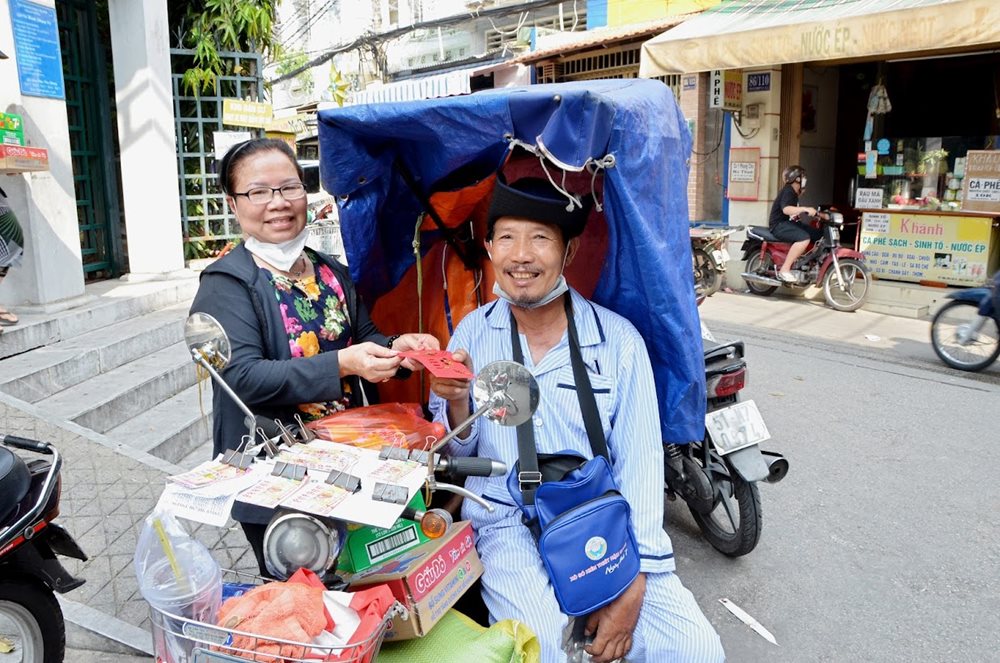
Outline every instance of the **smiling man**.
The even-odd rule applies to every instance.
[[[627,656],[630,662],[716,662],[724,659],[721,643],[692,596],[676,576],[671,542],[663,529],[663,466],[655,388],[650,362],[643,340],[628,320],[591,302],[569,287],[562,273],[576,253],[590,207],[562,193],[546,180],[524,177],[511,185],[498,181],[488,215],[487,244],[496,277],[494,293],[499,298],[468,315],[457,328],[448,348],[475,373],[494,360],[510,360],[520,354],[539,384],[541,399],[532,421],[535,447],[540,455],[569,450],[593,457],[571,363],[571,340],[575,335],[597,405],[616,483],[631,507],[631,518],[641,560],[639,576],[618,598],[589,616],[585,633],[593,638],[587,649],[595,663],[605,663]],[[507,489],[507,477],[468,479],[466,486],[496,506],[491,513],[467,499],[462,515],[473,522],[484,567],[483,597],[493,620],[516,619],[529,625],[540,640],[543,663],[567,660],[561,641],[569,619],[562,613],[532,535]],[[477,422],[449,445],[452,455],[479,455],[498,459],[513,467],[519,456],[516,430]],[[432,378],[432,412],[447,427],[456,426],[470,415],[470,380]],[[520,352],[513,347],[515,335]]]

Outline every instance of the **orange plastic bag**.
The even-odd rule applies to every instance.
[[[366,448],[379,448],[389,446],[423,449],[428,447],[446,434],[443,425],[425,420],[420,405],[415,403],[386,403],[350,409],[324,417],[306,424],[320,439]]]

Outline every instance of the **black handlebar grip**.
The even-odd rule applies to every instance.
[[[0,443],[8,445],[23,450],[46,454],[51,452],[49,444],[47,443],[11,435],[0,435]]]
[[[275,421],[276,420],[259,415],[255,415],[255,426],[263,431],[267,438],[272,439],[281,436],[281,431]]]
[[[447,473],[456,476],[476,476],[483,477],[500,476],[506,472],[506,466],[502,463],[489,458],[477,457],[452,457],[447,459]]]

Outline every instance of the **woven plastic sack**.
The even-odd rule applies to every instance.
[[[387,445],[392,446],[423,449],[444,436],[445,432],[443,425],[424,420],[421,405],[414,403],[385,403],[346,410],[310,422],[306,425],[321,439],[366,448],[380,448]]]
[[[425,637],[396,642],[389,642],[384,644],[378,658],[379,663],[485,663],[538,663],[540,659],[540,647],[535,635],[525,624],[512,620],[499,621],[486,629],[456,610],[449,610]]]

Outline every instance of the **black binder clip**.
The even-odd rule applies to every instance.
[[[300,481],[304,479],[306,475],[307,466],[279,461],[277,461],[271,473],[272,476],[276,476],[293,480]]]
[[[221,462],[241,470],[249,469],[255,458],[251,455],[242,453],[235,449],[227,450],[222,458]]]
[[[409,493],[407,487],[398,485],[385,483],[376,483],[374,487],[372,498],[374,501],[378,501],[397,504],[405,506],[409,501]]]
[[[317,438],[314,432],[306,426],[298,413],[295,413],[293,416],[299,428],[299,432],[302,442],[307,443]]]
[[[280,419],[274,419],[275,423],[280,433],[280,437],[285,446],[290,448],[295,445],[298,441],[292,431],[281,422]]]
[[[332,470],[324,482],[333,485],[353,494],[361,490],[361,481],[360,477],[348,473],[342,470]]]
[[[379,460],[391,460],[406,461],[410,459],[410,453],[405,447],[389,446],[383,446],[379,453]]]
[[[421,465],[427,464],[430,453],[426,450],[416,449],[412,449],[409,453],[409,460]]]

